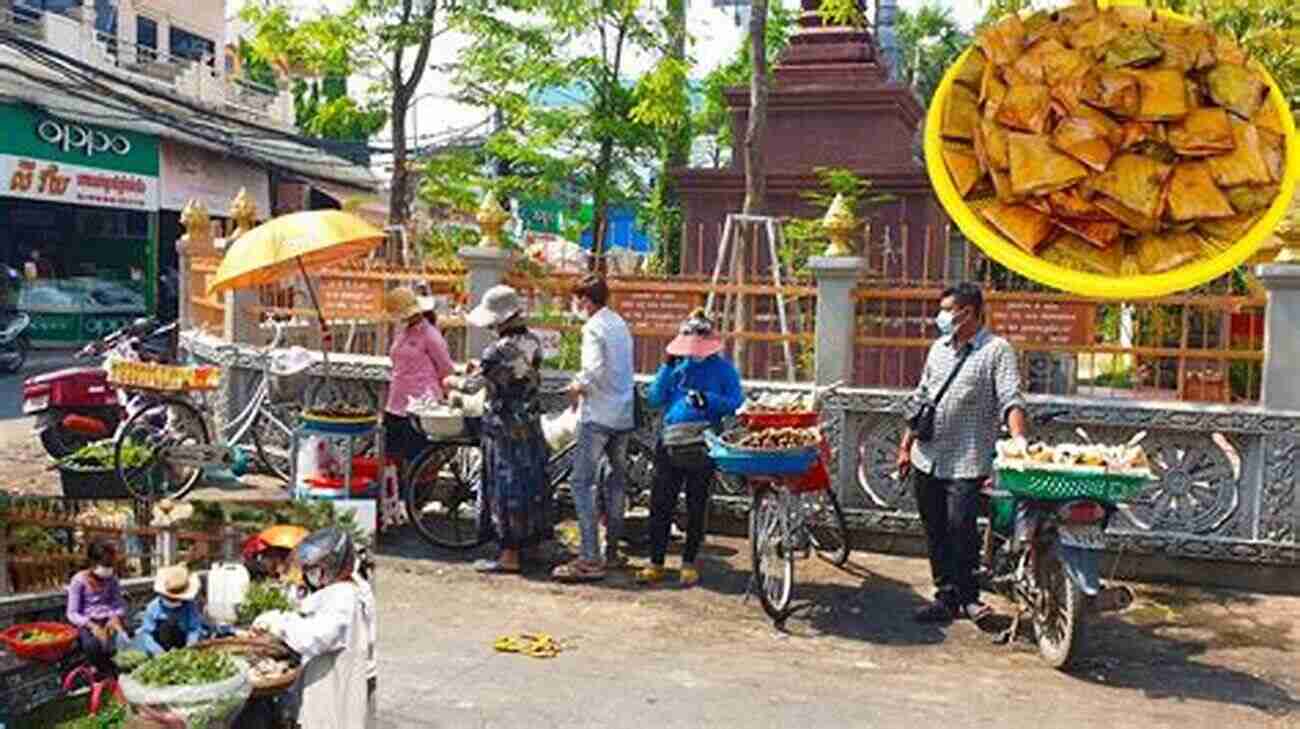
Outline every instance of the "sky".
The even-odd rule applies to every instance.
[[[730,8],[715,8],[712,0],[688,0],[688,26],[692,35],[692,44],[689,50],[695,62],[694,76],[699,77],[730,59],[743,39],[745,29],[735,24]],[[448,75],[431,71],[426,73],[420,88],[419,101],[407,119],[408,134],[425,138],[436,137],[452,130],[465,128],[486,121],[488,113],[480,109],[455,104],[447,99],[453,90]],[[957,20],[965,27],[971,27],[981,15],[983,3],[976,0],[897,0],[900,8],[913,9],[928,1],[952,9]],[[445,64],[453,60],[465,38],[444,38],[433,50],[431,64]],[[294,4],[306,13],[323,7],[338,10],[346,6],[349,0],[293,0]],[[655,59],[636,58],[629,69],[629,75],[635,76],[651,66]],[[242,0],[228,0],[229,13],[233,16],[243,4]],[[374,141],[381,145],[389,135],[389,130],[382,130]],[[350,85],[359,92],[365,85],[364,79]],[[798,0],[780,0],[787,6],[798,6]]]

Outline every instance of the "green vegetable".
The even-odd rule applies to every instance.
[[[137,668],[148,660],[147,654],[139,650],[126,650],[118,652],[113,659],[116,666],[123,671],[128,673]]]
[[[209,684],[226,680],[236,675],[239,669],[230,656],[218,651],[201,651],[190,649],[182,649],[165,653],[149,660],[134,670],[131,675],[134,679],[147,686],[189,686]]]
[[[115,467],[115,442],[112,438],[89,444],[58,462],[67,469],[85,471],[111,469]],[[148,464],[153,457],[153,450],[146,446],[132,442],[125,442],[122,449],[123,465],[129,468],[136,468]]]
[[[271,611],[290,611],[294,609],[293,604],[273,581],[262,581],[250,584],[243,601],[239,603],[236,609],[237,618],[236,623],[240,626],[248,626],[261,614]]]

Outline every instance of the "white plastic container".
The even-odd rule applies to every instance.
[[[209,619],[219,624],[234,624],[237,616],[236,610],[239,603],[243,601],[250,583],[250,575],[245,567],[238,563],[215,563],[209,571],[208,577],[206,613]]]

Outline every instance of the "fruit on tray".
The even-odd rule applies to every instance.
[[[813,410],[813,396],[808,393],[763,393],[757,397],[747,400],[739,410],[739,414],[768,414],[809,412]]]
[[[1026,469],[1039,469],[1103,468],[1110,471],[1133,472],[1149,472],[1150,467],[1148,458],[1142,446],[1125,444],[1115,445],[1065,443],[1052,446],[1042,442],[1035,442],[1023,448],[1013,440],[1003,440],[996,444],[999,466]]]
[[[344,420],[374,418],[376,414],[371,410],[365,407],[347,404],[337,403],[322,407],[316,407],[307,411],[306,416],[310,418],[323,419],[340,419]]]
[[[1103,275],[1159,274],[1217,255],[1237,241],[1237,232],[1253,225],[1279,194],[1286,154],[1284,132],[1263,71],[1235,43],[1202,24],[1179,20],[1137,7],[1098,8],[1094,0],[1076,0],[1060,10],[1009,16],[981,31],[942,103],[943,161],[957,191],[975,213],[1016,246],[1057,265]]]
[[[806,447],[816,445],[820,440],[820,432],[818,428],[771,428],[754,431],[734,431],[723,436],[723,441],[729,445],[744,448],[764,450],[783,450]]]
[[[26,645],[41,645],[53,643],[62,640],[63,636],[47,631],[39,629],[24,630],[18,634],[16,640]]]

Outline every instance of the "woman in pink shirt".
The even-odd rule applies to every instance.
[[[439,400],[443,398],[442,381],[454,371],[447,343],[437,328],[428,321],[415,293],[408,289],[394,289],[385,296],[385,308],[392,317],[401,320],[390,354],[391,377],[384,417],[385,453],[398,460],[399,471],[425,447],[426,441],[409,418],[407,408],[410,399],[430,395]]]

